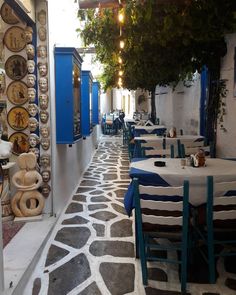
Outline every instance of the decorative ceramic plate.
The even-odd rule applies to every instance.
[[[20,155],[22,153],[28,152],[29,149],[28,136],[27,134],[20,132],[15,132],[10,136],[9,141],[13,143],[13,145],[12,152],[17,155]]]
[[[15,24],[19,23],[19,21],[15,13],[14,14],[14,10],[6,3],[4,3],[1,7],[1,16],[4,22],[8,24]]]
[[[11,26],[6,32],[4,36],[4,43],[9,50],[13,52],[18,52],[25,48],[26,44],[24,36],[24,29],[18,26]]]
[[[5,65],[5,70],[8,77],[13,80],[19,80],[21,79],[26,75],[27,71],[27,66],[26,59],[23,57],[19,55],[14,55],[10,57],[9,57],[6,62]]]
[[[24,130],[28,125],[29,116],[28,112],[25,108],[21,107],[14,107],[8,112],[7,117],[8,123],[12,129],[17,130],[17,131]]]
[[[22,105],[28,101],[28,90],[27,86],[24,82],[20,81],[14,81],[9,84],[7,88],[7,96],[9,101],[13,104],[18,105]]]

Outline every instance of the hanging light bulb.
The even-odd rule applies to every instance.
[[[122,39],[120,42],[120,48],[123,49],[125,45],[125,43]]]
[[[119,76],[122,76],[123,75],[123,71],[121,70],[119,70]]]
[[[118,57],[118,60],[119,64],[122,64],[123,61],[122,61],[121,57]]]
[[[122,85],[122,79],[120,77],[118,80],[118,86],[121,87]]]
[[[122,11],[119,11],[118,15],[118,19],[120,23],[124,23],[124,15]]]

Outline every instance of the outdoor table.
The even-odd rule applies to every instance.
[[[174,145],[175,153],[175,155],[179,154],[178,148],[178,144],[177,143],[179,139],[182,145],[183,144],[190,146],[198,142],[202,142],[203,143],[205,138],[203,136],[199,135],[178,135],[177,137],[173,138],[160,136],[154,135],[150,135],[148,136],[144,136],[134,137],[135,144],[134,153],[134,157],[141,157],[141,143],[158,143],[162,144],[164,137],[166,142],[166,146]]]
[[[142,134],[152,134],[161,135],[166,131],[166,127],[163,125],[153,125],[151,126],[135,126],[134,131],[134,137],[140,136]]]
[[[213,175],[216,182],[227,181],[236,181],[236,162],[234,161],[215,158],[210,158],[206,160],[206,167],[197,167],[187,166],[183,169],[179,159],[164,158],[160,160],[165,161],[166,166],[162,167],[158,167],[154,165],[156,158],[142,159],[136,159],[134,158],[131,163],[129,176],[132,178],[138,178],[140,184],[144,185],[177,186],[182,186],[185,179],[189,181],[189,202],[196,207],[206,203],[206,180],[208,175]],[[132,181],[125,196],[124,200],[125,208],[129,216],[134,207],[133,190]]]

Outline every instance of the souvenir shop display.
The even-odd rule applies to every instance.
[[[13,129],[17,131],[25,130],[28,125],[29,114],[25,108],[20,106],[16,106],[16,107],[11,108],[7,115],[7,118],[9,126]]]
[[[5,64],[5,68],[6,74],[10,79],[15,80],[20,80],[23,78],[24,78],[27,73],[27,67],[26,60],[23,56],[19,55],[11,55],[7,60]]]
[[[13,104],[18,105],[22,105],[26,103],[28,99],[28,88],[26,84],[24,82],[20,81],[13,81],[8,85],[6,93],[7,95],[8,100]]]

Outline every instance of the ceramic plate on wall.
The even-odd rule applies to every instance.
[[[19,80],[23,78],[26,74],[27,72],[27,68],[26,59],[23,57],[19,55],[14,55],[10,57],[9,57],[6,62],[5,65],[5,70],[8,77],[13,80]]]
[[[7,117],[8,123],[11,128],[18,131],[26,129],[27,125],[28,127],[29,114],[28,112],[25,108],[21,107],[14,107],[8,112]]]
[[[4,22],[8,24],[15,24],[19,23],[19,21],[15,13],[14,14],[14,10],[6,3],[4,3],[1,7],[1,16]]]
[[[26,84],[24,82],[20,81],[14,81],[9,84],[7,88],[7,96],[9,101],[13,104],[18,105],[22,105],[28,101],[28,88]]]
[[[22,132],[15,132],[9,137],[9,141],[13,143],[13,145],[12,152],[17,155],[20,155],[21,153],[28,152],[29,150],[28,135]]]
[[[26,44],[24,36],[24,29],[18,26],[11,26],[6,32],[4,36],[4,43],[9,50],[13,52],[18,52],[24,49],[26,45]]]

